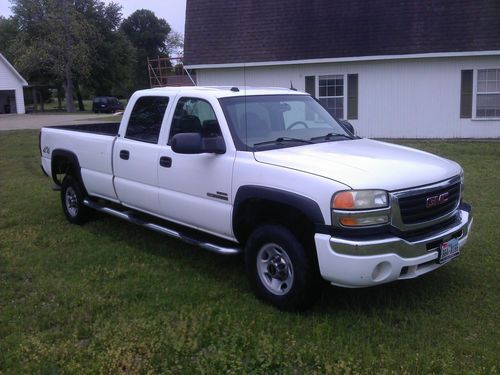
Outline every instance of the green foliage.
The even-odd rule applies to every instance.
[[[82,14],[75,9],[67,0],[43,0],[39,1],[27,0],[12,0],[13,11],[20,30],[15,42],[15,47],[17,51],[15,62],[21,71],[29,76],[41,71],[56,79],[61,81],[66,78],[66,70],[69,64],[72,73],[78,76],[87,76],[90,72],[90,63],[92,56],[92,43],[97,37],[95,29]]]
[[[136,60],[136,49],[122,32],[118,29],[122,19],[121,10],[121,6],[115,3],[105,4],[101,2],[96,2],[92,0],[84,0],[77,8],[96,29],[99,37],[94,43],[94,50],[93,59],[91,65],[91,74],[84,81],[84,85],[91,88],[91,95],[100,95],[129,96],[134,90],[133,86]]]
[[[13,374],[36,373],[79,373],[253,374],[497,374],[499,369],[499,281],[500,253],[498,249],[500,205],[497,195],[500,165],[500,142],[403,142],[455,160],[464,167],[466,179],[465,199],[473,205],[475,220],[471,237],[461,256],[439,270],[417,279],[360,290],[326,287],[319,303],[310,311],[298,314],[281,312],[256,300],[249,288],[240,258],[218,256],[110,217],[102,216],[83,226],[69,225],[63,216],[58,194],[50,190],[51,181],[40,173],[37,131],[0,132],[0,373]]]
[[[149,83],[147,65],[147,58],[168,57],[171,51],[178,46],[182,39],[178,33],[171,33],[171,28],[165,20],[157,17],[152,11],[145,9],[141,9],[136,11],[123,21],[120,28],[136,49],[135,84],[136,88],[149,88]]]
[[[126,97],[139,88],[149,87],[148,74],[146,61],[148,57],[167,56],[170,52],[178,53],[182,46],[182,35],[173,31],[165,20],[157,17],[149,10],[138,10],[122,22],[121,5],[112,2],[108,4],[99,0],[11,0],[14,17],[6,19],[0,16],[0,49],[13,63],[30,84],[48,86],[59,89],[67,82],[74,82],[82,92],[92,95],[112,95]]]
[[[13,18],[6,18],[0,15],[0,51],[8,60],[12,60],[14,56],[12,48],[13,43],[18,33],[18,26]]]

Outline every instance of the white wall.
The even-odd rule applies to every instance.
[[[290,80],[298,90],[305,90],[305,76],[314,75],[345,74],[359,74],[359,95],[358,120],[351,120],[359,135],[367,137],[408,138],[500,138],[500,119],[492,120],[460,119],[460,93],[461,69],[500,68],[500,56],[479,56],[477,57],[455,57],[406,60],[390,60],[367,62],[332,63],[260,67],[247,67],[244,74],[243,68],[197,69],[197,80],[199,85],[238,85],[290,87]]]
[[[16,76],[9,67],[7,67],[0,59],[0,90],[15,90],[15,97],[17,112],[20,114],[25,113],[25,109],[23,93],[23,89],[21,81]],[[3,113],[3,108],[1,110]]]

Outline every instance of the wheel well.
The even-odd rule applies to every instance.
[[[74,175],[75,171],[75,168],[72,162],[68,157],[61,155],[52,158],[51,169],[52,167],[52,175],[53,179],[56,184],[61,185],[64,177],[60,178],[59,175]]]
[[[314,225],[303,212],[293,206],[265,199],[257,198],[251,198],[241,203],[234,223],[235,235],[240,243],[245,243],[252,232],[258,225],[265,223],[273,223],[280,224],[291,230],[304,245],[309,248],[313,243],[314,229]]]
[[[78,159],[74,153],[64,150],[54,150],[52,154],[51,163],[51,172],[53,181],[58,185],[61,186],[64,178],[66,175],[70,175],[74,177],[79,183],[83,193],[86,195],[87,193],[81,175],[80,167]]]

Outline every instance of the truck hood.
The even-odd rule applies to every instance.
[[[259,162],[306,172],[328,178],[347,185],[353,189],[381,189],[392,191],[434,183],[458,175],[462,168],[456,163],[429,153],[406,147],[367,139],[357,139],[344,141],[328,142],[273,150],[254,152],[255,159]]]

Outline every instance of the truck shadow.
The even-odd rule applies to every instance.
[[[105,215],[99,215],[94,226],[91,222],[83,228],[97,236],[108,236],[118,247],[123,246],[131,247],[139,253],[145,253],[174,262],[182,269],[185,275],[200,275],[206,283],[212,283],[214,287],[221,287],[246,299],[257,301],[251,290],[250,286],[245,274],[243,255],[233,255],[227,256],[216,254],[200,248],[166,236]],[[375,311],[390,308],[411,312],[429,307],[428,303],[423,306],[421,301],[440,301],[444,304],[452,305],[457,290],[467,284],[467,275],[453,273],[452,266],[448,265],[439,270],[419,278],[390,283],[368,288],[354,289],[337,287],[324,282],[319,299],[312,308],[298,314],[306,316],[310,314],[332,314],[343,313],[356,314],[361,316],[371,314]],[[166,268],[162,272],[168,273],[170,269]]]

